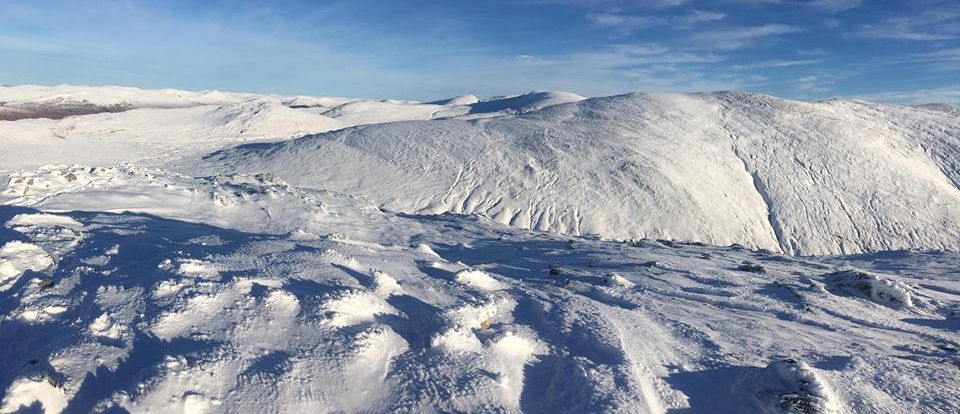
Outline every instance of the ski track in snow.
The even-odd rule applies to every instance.
[[[960,178],[955,148],[945,146],[936,128],[955,128],[950,112],[841,101],[804,105],[749,95],[713,93],[705,105],[702,96],[631,96],[582,102],[573,94],[539,93],[481,101],[469,96],[429,104],[383,101],[70,87],[68,92],[93,104],[60,108],[69,112],[116,104],[109,95],[123,96],[134,109],[53,120],[20,119],[0,126],[0,130],[78,124],[78,135],[149,138],[156,128],[136,133],[138,111],[162,111],[174,120],[230,118],[188,132],[224,134],[192,148],[119,152],[128,159],[22,169],[6,163],[0,200],[0,413],[15,412],[455,412],[820,413],[957,412],[960,408],[960,277],[960,253],[904,250],[815,257],[781,255],[815,247],[829,254],[886,247],[880,239],[890,228],[919,245],[931,241],[926,229],[908,229],[877,214],[892,199],[880,193],[861,206],[821,187],[845,173],[830,163],[850,156],[847,152],[803,153],[795,160],[765,158],[759,154],[787,155],[816,124],[899,113],[903,124],[870,123],[871,127],[920,131],[922,151],[904,139],[863,141],[867,149],[894,147],[881,161],[917,168],[908,174],[940,171],[930,185],[943,190],[932,202],[943,202]],[[602,194],[660,194],[686,175],[667,151],[614,162],[617,168],[568,177],[559,168],[598,154],[564,141],[560,131],[542,125],[580,117],[594,127],[631,135],[628,123],[605,117],[626,99],[645,122],[688,120],[705,133],[683,142],[667,127],[654,141],[681,153],[708,142],[686,161],[718,164],[724,173],[650,203],[666,209],[678,205],[698,207],[717,192],[743,191],[729,228],[755,242],[723,247],[667,240],[674,232],[654,218],[635,214],[617,225],[658,226],[653,237],[620,241],[582,235],[601,225],[591,213],[611,206]],[[306,153],[313,157],[318,147],[300,148],[304,142],[353,154],[327,166],[303,165],[285,172],[292,183],[320,170],[364,163],[370,175],[349,178],[359,193],[345,194],[315,185],[290,185],[281,172],[248,175],[232,171],[193,172],[198,154],[244,140],[259,130],[272,142],[296,131],[278,127],[291,110],[299,121],[329,123],[316,114],[347,124],[452,117],[460,120],[367,125],[326,136],[251,147],[269,154]],[[434,163],[412,158],[421,147],[377,137],[387,164],[402,166],[397,172],[357,154],[353,140],[372,140],[376,130],[428,141],[437,156],[453,158],[464,121],[482,135],[520,121],[523,140],[509,144],[557,155],[525,157],[520,164],[532,188],[583,188],[584,204],[563,206],[548,200],[521,201],[523,188],[498,180],[515,172],[473,159]],[[736,104],[761,112],[789,109],[778,128],[792,128],[789,140],[762,140],[750,134],[752,119],[729,114]],[[15,89],[19,114],[67,105],[48,89]],[[821,224],[858,232],[824,243],[814,232]],[[738,241],[701,219],[692,223],[713,241]],[[813,199],[796,205],[788,188],[816,182]],[[875,228],[844,227],[820,200],[841,206],[842,219],[854,224],[876,219]],[[608,172],[625,180],[591,191],[589,181]],[[471,156],[494,150],[501,137],[473,148]],[[829,113],[812,124],[792,121],[820,111]],[[796,162],[800,170],[777,171],[770,166]],[[877,176],[880,182],[900,185],[902,176]],[[384,203],[374,192],[407,196]],[[114,121],[128,132],[100,131]],[[79,161],[53,152],[63,165]],[[512,193],[512,202],[487,185]]]

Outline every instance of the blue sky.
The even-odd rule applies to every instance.
[[[213,89],[271,93],[392,98],[427,100],[469,93],[483,97],[537,90],[565,90],[592,97],[634,91],[674,91],[749,90],[793,98],[859,97],[899,103],[960,102],[960,0],[871,1],[867,0],[666,0],[632,1],[601,0],[271,1],[0,1],[0,83],[126,85],[153,88]]]

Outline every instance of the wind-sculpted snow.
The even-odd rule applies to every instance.
[[[58,214],[13,206],[0,206],[0,234],[11,248],[0,255],[0,269],[12,269],[0,297],[0,413],[26,409],[59,412],[512,412],[549,413],[616,412],[661,413],[669,411],[750,413],[951,412],[960,407],[960,392],[953,384],[960,361],[956,331],[960,326],[960,284],[952,272],[960,263],[957,254],[900,252],[867,256],[802,259],[759,251],[647,240],[625,243],[520,230],[477,217],[453,215],[424,216],[383,213],[349,197],[288,187],[275,179],[236,176],[199,179],[157,170],[126,169],[97,171],[75,166],[62,183],[39,172],[21,197],[5,202],[87,210]],[[206,221],[222,212],[221,223],[255,230],[257,222],[287,216],[268,230],[295,223],[287,232],[240,231],[172,218]],[[192,187],[198,190],[184,211],[164,201]],[[97,200],[116,200],[113,210],[151,211],[157,214],[94,211]],[[310,203],[317,207],[296,217],[290,214]],[[266,209],[270,217],[242,217]],[[43,202],[40,188],[52,188]]]
[[[722,245],[736,243],[794,254],[830,254],[905,248],[960,249],[960,159],[956,137],[960,136],[960,118],[948,113],[854,101],[805,103],[752,94],[718,93],[698,95],[626,95],[553,106],[523,115],[470,121],[450,120],[380,124],[347,129],[266,146],[250,146],[217,152],[206,158],[202,171],[274,172],[294,184],[342,191],[362,196],[390,210],[423,213],[479,213],[518,227],[628,239],[647,237],[690,240]]]
[[[752,94],[632,95],[582,100],[577,95],[549,92],[479,100],[470,95],[432,103],[61,86],[0,88],[10,100],[66,108],[84,99],[93,105],[126,105],[114,112],[0,122],[0,349],[0,413],[175,412],[273,413],[331,412],[720,413],[959,413],[960,256],[958,252],[960,124],[955,113],[939,107],[911,108],[854,101],[796,102]],[[790,256],[902,248],[926,248],[830,256]]]

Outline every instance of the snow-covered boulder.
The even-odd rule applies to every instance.
[[[748,399],[752,402],[756,413],[773,414],[828,414],[841,412],[841,404],[830,385],[805,362],[789,358],[775,361],[745,379],[736,388]]]
[[[897,280],[855,270],[845,270],[825,275],[824,279],[833,289],[857,296],[864,297],[876,302],[889,306],[913,307],[915,293],[911,287]]]

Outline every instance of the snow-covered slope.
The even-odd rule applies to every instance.
[[[129,110],[119,113],[101,113],[57,119],[24,119],[12,122],[0,122],[0,144],[5,150],[0,163],[0,169],[23,168],[34,168],[38,165],[79,162],[97,165],[108,165],[143,158],[168,157],[174,154],[200,152],[222,147],[231,143],[255,140],[276,140],[342,128],[347,124],[325,116],[293,109],[264,99],[234,104],[197,106],[180,108],[146,108]]]
[[[693,240],[722,245],[736,243],[798,254],[830,254],[905,248],[960,249],[960,161],[957,154],[960,118],[948,113],[855,101],[797,102],[756,94],[718,93],[693,95],[626,95],[558,105],[521,115],[471,121],[451,120],[382,124],[347,129],[266,146],[241,147],[208,156],[203,171],[272,172],[295,184],[359,194],[390,210],[424,213],[481,213],[508,225],[575,234],[595,234],[622,239],[648,237]]]
[[[927,110],[934,111],[946,112],[951,114],[960,116],[960,107],[954,105],[934,103],[929,104],[917,105],[916,104],[915,108],[923,109]]]
[[[473,117],[523,113],[559,104],[578,101],[585,98],[575,94],[556,91],[538,91],[520,95],[489,98],[481,101],[471,94],[427,103],[399,100],[384,100],[325,97],[266,95],[212,91],[197,92],[173,89],[150,90],[128,87],[105,86],[99,87],[65,85],[51,86],[24,85],[12,86],[0,85],[0,121],[40,118],[53,119],[102,113],[112,113],[141,108],[182,108],[209,105],[226,105],[257,101],[269,101],[289,107],[338,119],[346,125],[353,125],[462,116],[469,114]]]
[[[436,101],[428,103],[439,105],[451,105],[460,106],[476,104],[480,100],[474,95],[463,95],[455,97]]]
[[[416,102],[387,100],[389,101],[359,100],[342,104],[322,111],[323,115],[333,118],[352,125],[356,125],[413,120],[428,120],[433,118],[436,114],[449,108],[448,106],[432,104],[424,104]]]
[[[753,250],[651,241],[624,243],[519,230],[478,217],[397,215],[383,212],[351,197],[291,187],[277,178],[233,175],[199,178],[130,166],[108,169],[79,167],[48,169],[13,176],[0,209],[0,413],[24,409],[63,412],[488,412],[568,413],[598,412],[795,413],[954,412],[960,405],[960,391],[956,386],[960,297],[956,253],[896,253],[802,260]]]
[[[505,113],[514,114],[530,112],[542,109],[550,106],[581,101],[587,98],[572,93],[552,91],[534,91],[527,94],[497,97],[490,98],[471,104],[470,113]]]
[[[256,95],[213,91],[193,92],[173,89],[147,90],[137,88],[112,86],[96,87],[64,85],[53,86],[20,85],[16,86],[0,86],[0,121],[30,118],[44,118],[57,119],[69,116],[82,115],[104,112],[118,112],[138,108],[170,108],[237,103],[257,99]]]
[[[45,86],[24,85],[20,86],[0,86],[0,145],[6,150],[0,154],[0,171],[18,168],[36,168],[47,164],[72,163],[107,166],[126,161],[151,159],[157,165],[167,159],[201,153],[227,146],[232,142],[273,141],[357,125],[416,120],[489,117],[526,112],[583,98],[572,94],[560,92],[538,92],[512,97],[493,98],[480,102],[474,96],[463,96],[426,104],[412,101],[245,94],[214,91],[193,92],[172,89],[152,90],[125,87]]]
[[[429,103],[356,99],[187,92],[61,87],[19,90],[18,102],[35,100],[63,112],[84,99],[99,113],[0,122],[0,413],[170,412],[174,413],[431,412],[622,413],[959,413],[960,252],[960,217],[960,120],[952,111],[847,101],[795,102],[754,94],[629,95],[585,100],[564,93],[539,93],[480,101],[470,95]],[[803,258],[779,253],[836,253],[903,248],[939,248]]]
[[[318,105],[312,111],[334,118],[351,125],[359,125],[403,121],[441,119],[453,118],[458,119],[476,119],[533,112],[551,106],[580,101],[586,98],[572,93],[551,91],[536,91],[521,95],[497,97],[479,100],[473,94],[427,103],[392,100],[355,100],[341,103],[330,107]]]

